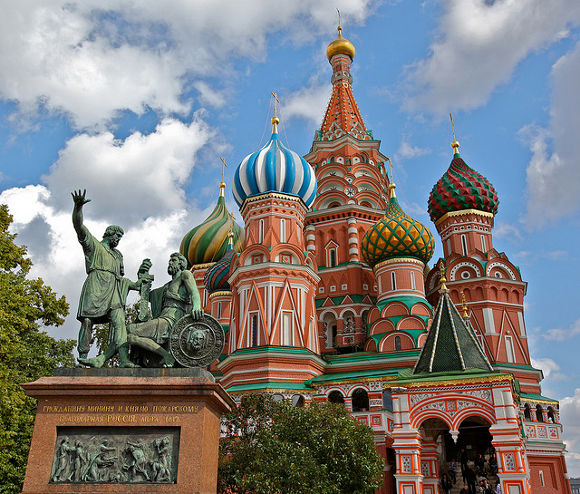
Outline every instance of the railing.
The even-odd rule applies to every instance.
[[[534,422],[526,420],[523,423],[526,436],[529,440],[540,441],[558,441],[562,439],[562,428],[561,424],[548,423]]]

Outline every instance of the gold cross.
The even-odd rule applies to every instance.
[[[222,157],[220,157],[220,159],[222,162],[222,175],[221,182],[224,183],[224,175],[225,167],[227,167],[227,165],[224,158]]]
[[[452,127],[452,131],[453,141],[457,140],[456,139],[455,136],[454,127],[454,123],[453,118],[451,113],[449,114],[450,118]]]
[[[389,162],[390,170],[390,182],[393,182],[393,165],[391,160],[390,157],[386,157],[386,158]]]
[[[277,93],[273,92],[271,93],[274,99],[274,118],[277,118],[277,102],[278,104],[280,103],[278,97],[277,98]]]
[[[336,11],[337,9],[338,17],[338,25],[341,26],[341,16],[340,11],[337,7]]]

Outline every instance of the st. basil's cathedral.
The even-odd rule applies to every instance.
[[[238,402],[247,393],[265,393],[303,407],[316,400],[342,403],[356,419],[372,427],[376,446],[385,461],[382,493],[433,494],[440,492],[439,477],[463,449],[472,460],[477,454],[496,455],[498,479],[505,494],[571,493],[566,469],[558,402],[542,395],[540,383],[544,375],[531,364],[524,317],[525,282],[519,268],[493,246],[493,228],[499,200],[491,182],[462,160],[457,140],[452,142],[452,161],[428,197],[428,211],[442,244],[444,256],[429,267],[436,240],[428,227],[404,212],[398,201],[389,158],[380,151],[380,143],[364,123],[353,94],[350,68],[356,51],[352,43],[343,37],[339,26],[338,36],[326,49],[332,71],[332,93],[320,129],[316,130],[311,149],[303,157],[281,143],[276,113],[272,119],[272,135],[265,146],[245,157],[235,171],[231,189],[246,227],[238,226],[225,204],[225,182],[220,183],[218,201],[210,216],[184,236],[180,250],[188,259],[206,308],[226,329],[226,346],[219,362],[211,368],[218,380]]]

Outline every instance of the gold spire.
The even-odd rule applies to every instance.
[[[443,291],[447,291],[446,283],[445,270],[444,264],[442,262],[439,264],[440,276],[440,284],[441,284],[439,292],[442,293]]]
[[[459,149],[460,143],[456,140],[455,136],[454,127],[454,123],[453,118],[451,113],[450,112],[450,117],[452,129],[453,140],[451,144],[451,148],[452,147],[454,151],[454,155],[459,153]]]
[[[222,161],[222,166],[221,181],[219,185],[220,191],[220,197],[224,197],[225,195],[225,189],[226,183],[225,185],[224,177],[225,167],[227,167],[227,165],[224,158],[220,156],[220,160]]]
[[[396,185],[393,179],[393,165],[391,160],[390,157],[386,157],[389,163],[390,170],[390,174],[389,187],[388,185],[389,191],[389,199],[394,198],[396,197],[395,188],[396,190]]]
[[[277,115],[277,102],[279,105],[279,100],[277,96],[277,93],[273,92],[270,94],[272,94],[274,101],[274,116],[272,117],[271,122],[273,126],[272,133],[277,135],[278,131],[278,127],[277,127],[280,122],[280,121]]]
[[[228,244],[233,250],[234,242],[234,234],[232,230],[231,228],[228,234]]]
[[[466,299],[463,290],[461,291],[462,311],[462,316],[464,319],[468,319],[469,318],[467,305],[466,303]]]
[[[337,38],[328,45],[327,50],[327,57],[330,62],[333,57],[338,54],[343,54],[349,56],[353,61],[355,53],[355,48],[353,44],[348,40],[342,37],[342,31],[340,11],[337,9],[339,20],[337,28],[338,32]]]

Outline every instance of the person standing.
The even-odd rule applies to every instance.
[[[128,357],[127,335],[125,321],[125,301],[129,289],[137,290],[140,285],[124,278],[123,255],[116,248],[124,233],[121,227],[113,225],[107,227],[100,242],[89,232],[83,221],[83,206],[91,200],[86,197],[86,190],[71,192],[74,204],[72,216],[73,225],[84,253],[87,277],[82,288],[77,315],[77,319],[81,322],[78,340],[78,362],[93,367],[102,367],[106,360],[118,352],[121,367],[134,367]],[[106,353],[91,359],[87,358],[92,338],[93,324],[109,323],[109,347]]]
[[[450,494],[452,486],[452,483],[447,473],[443,473],[441,479],[441,486],[445,494]]]

